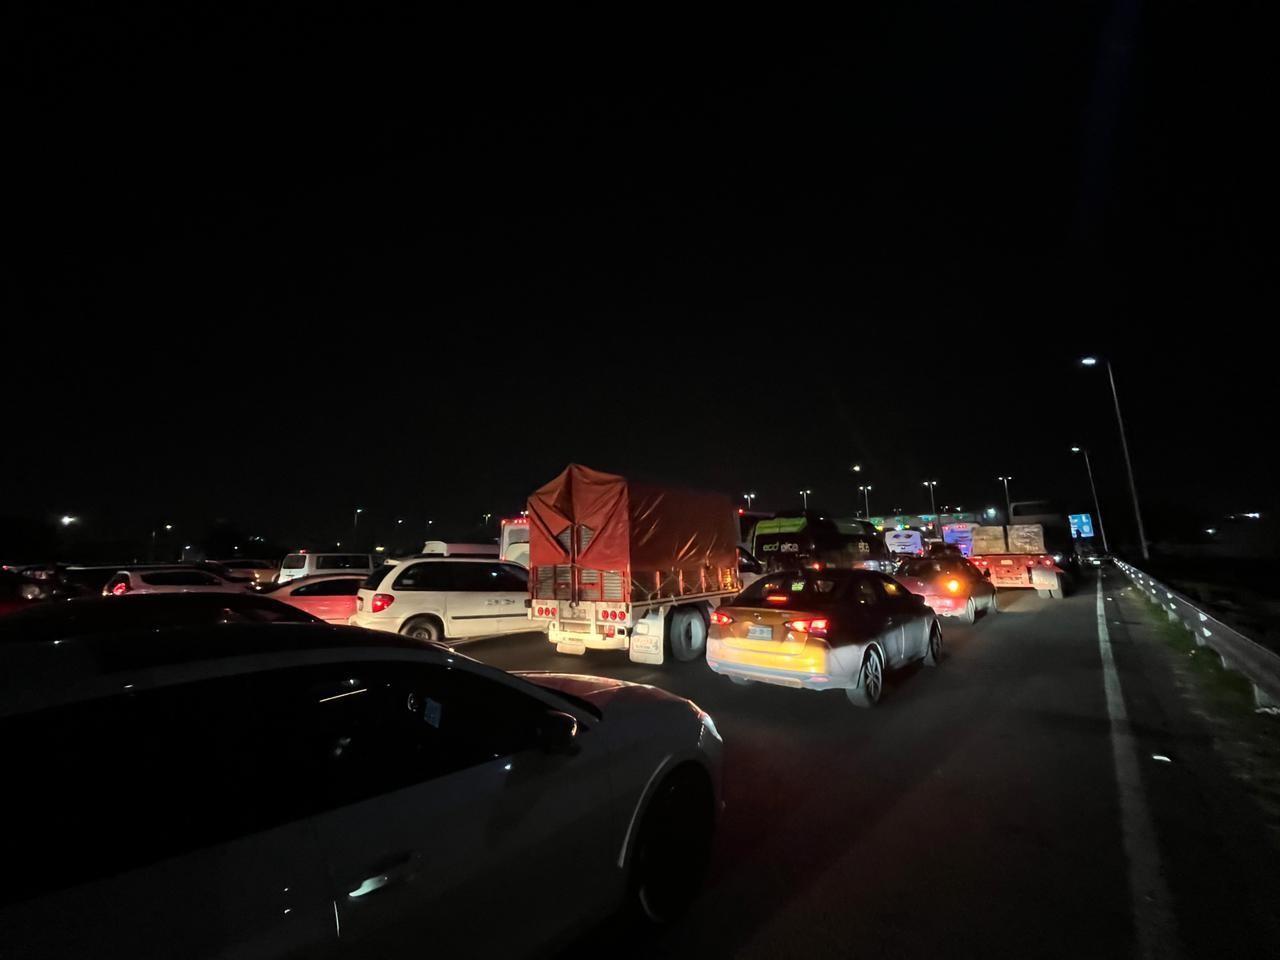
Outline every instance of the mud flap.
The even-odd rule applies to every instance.
[[[666,621],[665,610],[652,610],[633,627],[629,641],[629,658],[632,662],[659,665],[663,664],[665,640],[665,625]]]

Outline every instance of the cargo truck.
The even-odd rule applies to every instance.
[[[660,664],[667,655],[686,662],[704,655],[710,611],[741,589],[737,557],[738,517],[732,501],[724,495],[658,488],[573,464],[528,499],[530,620],[562,654],[583,654],[587,648],[625,650],[633,662]]]
[[[972,530],[972,551],[969,558],[997,588],[1035,588],[1040,596],[1058,599],[1063,598],[1066,581],[1065,573],[1045,548],[1043,527],[1039,524],[1012,524],[1007,527],[990,525],[975,526]]]

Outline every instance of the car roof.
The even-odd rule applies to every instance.
[[[438,554],[417,554],[402,559],[401,563],[409,560],[435,562],[475,563],[500,563],[525,569],[523,566],[512,561],[505,560],[496,555],[486,555],[482,556],[470,555],[447,556]]]
[[[235,623],[140,629],[98,633],[58,640],[0,644],[0,718],[129,691],[136,692],[190,682],[303,665],[340,662],[408,659],[430,664],[447,665],[470,659],[445,648],[394,634],[318,623]]]
[[[0,644],[66,638],[83,634],[146,627],[161,627],[179,622],[184,617],[198,617],[212,611],[227,609],[276,609],[302,621],[317,620],[297,608],[260,594],[249,592],[210,592],[199,593],[128,594],[117,597],[92,597],[34,602],[27,608],[0,618]]]

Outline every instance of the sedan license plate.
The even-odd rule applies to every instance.
[[[753,640],[773,640],[773,628],[769,626],[755,625],[748,626],[747,638]]]

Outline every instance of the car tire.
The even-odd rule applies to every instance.
[[[715,815],[714,798],[708,778],[700,768],[688,764],[675,770],[663,780],[650,798],[641,821],[631,860],[629,902],[631,911],[650,924],[664,926],[680,918],[691,906],[709,865]]]
[[[971,595],[967,601],[963,619],[966,623],[971,625],[976,622],[977,614],[977,608],[975,599]]]
[[[846,691],[849,701],[855,706],[863,708],[873,707],[879,702],[883,689],[883,661],[878,651],[872,647],[865,653],[859,673],[857,686]]]
[[[1048,597],[1052,599],[1063,599],[1065,594],[1065,581],[1063,575],[1058,575],[1055,588],[1050,588],[1047,592]]]
[[[943,641],[941,627],[935,622],[931,627],[924,660],[925,665],[930,667],[937,666],[941,661],[943,654]]]
[[[681,608],[672,612],[668,627],[668,649],[675,660],[682,662],[691,662],[703,654],[706,648],[707,630],[707,623],[699,610],[690,608]]]
[[[443,639],[443,634],[439,622],[429,617],[417,617],[409,620],[401,628],[401,634],[424,643],[440,643]]]
[[[998,591],[993,590],[987,609],[987,613],[994,615],[1000,613],[998,597]]]

